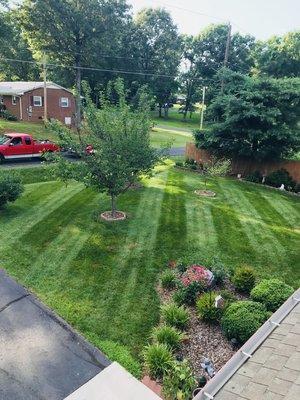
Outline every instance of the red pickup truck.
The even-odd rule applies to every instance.
[[[19,133],[8,133],[0,137],[0,163],[5,160],[27,158],[38,157],[42,157],[44,153],[55,152],[60,151],[60,148],[56,144],[51,142],[48,140],[41,140],[43,141],[34,140],[32,136],[27,134]]]

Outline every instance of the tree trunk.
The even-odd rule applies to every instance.
[[[159,118],[163,117],[162,116],[162,107],[163,106],[159,105]]]
[[[113,219],[116,215],[116,210],[117,212],[116,205],[116,197],[115,195],[111,195],[111,212]]]

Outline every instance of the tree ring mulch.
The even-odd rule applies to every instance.
[[[112,216],[112,212],[111,211],[107,211],[100,214],[101,218],[102,219],[110,222],[117,221],[121,221],[126,219],[127,217],[125,213],[120,211],[116,211],[114,216]]]
[[[215,197],[216,195],[216,193],[212,191],[208,190],[196,190],[193,192],[197,195],[207,197]]]

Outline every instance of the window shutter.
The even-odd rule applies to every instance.
[[[33,96],[30,96],[30,103],[32,107],[34,105]]]
[[[44,97],[43,96],[41,97],[42,101],[42,106],[44,106]]]

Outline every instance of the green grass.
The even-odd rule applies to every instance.
[[[151,133],[151,142],[154,147],[159,147],[163,146],[167,144],[171,144],[171,147],[175,148],[178,147],[185,147],[186,143],[189,142],[193,141],[193,135],[185,132],[180,132],[169,130],[164,129],[154,128]]]
[[[0,134],[5,132],[9,133],[10,132],[26,133],[31,134],[38,139],[43,139],[47,138],[51,140],[56,141],[57,139],[57,135],[49,130],[45,129],[44,125],[40,123],[16,122],[6,121],[0,118]],[[184,147],[187,141],[192,141],[192,134],[187,133],[183,132],[172,131],[171,127],[169,130],[156,128],[151,132],[151,144],[156,147],[160,147],[172,142],[172,147]]]
[[[20,121],[14,122],[16,121],[7,121],[0,118],[0,134],[3,133],[17,132],[18,133],[25,133],[33,135],[37,139],[43,139],[47,138],[54,141],[57,140],[57,135],[50,131],[45,129],[44,125],[41,123],[32,123]]]
[[[152,116],[155,123],[162,126],[166,126],[170,128],[174,128],[185,129],[189,130],[198,129],[200,124],[200,112],[198,111],[192,113],[192,117],[188,114],[185,122],[183,119],[183,115],[178,112],[178,106],[176,105],[169,110],[168,118],[163,117],[161,118],[158,117],[158,111],[152,112]]]
[[[70,183],[67,187],[61,182],[35,182],[43,177],[43,173],[36,177],[37,170],[26,171],[26,190],[23,197],[0,212],[0,257],[1,267],[32,291],[77,329],[96,344],[109,340],[126,346],[137,357],[153,326],[159,321],[159,299],[155,289],[160,271],[164,269],[168,260],[181,258],[187,262],[209,265],[216,256],[230,269],[246,263],[255,268],[260,277],[277,276],[297,288],[300,282],[299,245],[299,198],[256,185],[229,179],[218,179],[209,181],[209,188],[217,192],[217,198],[200,198],[194,194],[194,190],[204,186],[199,174],[176,170],[168,165],[157,169],[154,177],[146,181],[143,189],[129,191],[120,197],[118,208],[128,213],[128,220],[117,223],[105,223],[98,220],[99,213],[109,209],[109,199],[103,194],[98,194],[78,183]]]

